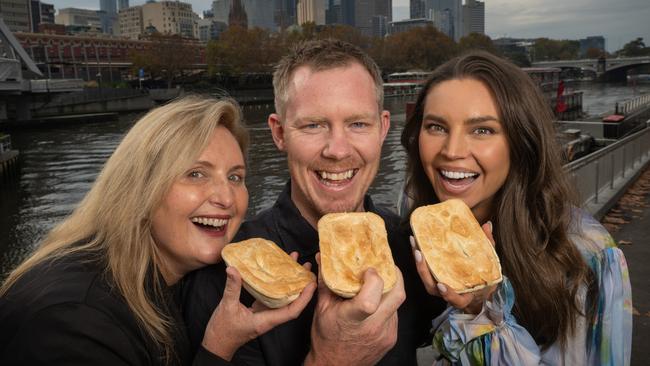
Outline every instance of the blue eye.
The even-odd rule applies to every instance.
[[[197,170],[193,170],[189,172],[188,172],[187,176],[190,178],[192,178],[196,179],[205,177],[205,174],[202,172]]]
[[[356,129],[363,128],[367,127],[368,125],[367,123],[358,121],[360,122],[354,122],[350,124],[351,127]]]

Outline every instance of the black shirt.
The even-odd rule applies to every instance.
[[[394,261],[403,274],[407,298],[398,310],[398,339],[394,348],[380,361],[379,365],[417,365],[416,349],[430,341],[431,320],[445,309],[445,302],[427,294],[417,273],[408,240],[409,231],[400,227],[400,219],[390,212],[376,207],[367,195],[364,202],[365,210],[380,215],[385,222]],[[239,241],[254,237],[260,237],[273,241],[288,253],[295,251],[299,253],[298,263],[312,262],[312,271],[318,272],[315,255],[319,250],[318,232],[301,215],[291,199],[290,181],[274,205],[243,224],[233,241]],[[298,318],[281,325],[243,346],[235,355],[233,362],[238,364],[283,366],[301,365],[310,349],[310,334],[317,293]],[[220,263],[191,273],[186,277],[184,285],[183,314],[189,329],[190,343],[194,349],[199,347],[207,322],[222,296],[226,280],[224,264]],[[249,294],[242,292],[242,302],[248,306],[254,301]]]
[[[85,254],[74,254],[55,260],[48,260],[34,267],[23,275],[0,299],[0,365],[163,365],[164,359],[161,350],[142,330],[133,313],[103,272],[103,264]],[[173,325],[172,332],[176,357],[172,360],[171,365],[192,364],[192,354],[177,302],[180,292],[173,287],[165,289],[164,298],[156,302],[156,306],[167,313]],[[193,364],[224,364],[223,360],[201,348]]]

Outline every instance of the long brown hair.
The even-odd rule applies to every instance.
[[[224,126],[233,134],[245,156],[248,143],[248,132],[241,123],[239,106],[233,101],[192,96],[181,99],[150,111],[133,126],[108,160],[92,187],[72,214],[50,231],[37,250],[10,274],[0,289],[0,297],[25,273],[44,261],[80,253],[90,253],[92,258],[102,258],[106,275],[126,302],[143,330],[160,348],[166,363],[171,363],[175,356],[173,340],[174,325],[170,316],[159,304],[165,287],[160,274],[165,267],[151,233],[151,216],[166,194],[176,178],[180,176],[204,150],[217,126]]]
[[[496,103],[510,150],[510,169],[505,183],[495,195],[493,209],[490,218],[493,222],[496,247],[505,274],[510,280],[517,296],[513,311],[517,319],[531,334],[539,345],[546,347],[558,340],[563,348],[568,336],[573,335],[578,317],[593,314],[590,306],[587,315],[579,293],[583,286],[589,289],[588,298],[595,299],[594,275],[582,258],[577,248],[570,242],[568,233],[572,217],[571,212],[577,198],[562,167],[561,151],[556,142],[553,121],[554,117],[541,92],[528,76],[516,66],[487,52],[472,52],[453,59],[436,69],[419,94],[413,114],[408,120],[401,136],[401,142],[407,151],[408,158],[405,189],[409,200],[408,215],[417,207],[439,201],[424,171],[420,157],[419,138],[426,98],[430,90],[444,81],[467,78],[478,80],[488,87]]]

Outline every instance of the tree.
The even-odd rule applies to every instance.
[[[589,59],[598,59],[602,57],[606,57],[607,56],[607,52],[599,48],[598,48],[591,47],[587,49],[585,53],[585,57]]]
[[[149,45],[144,50],[131,52],[130,57],[134,69],[138,69],[142,68],[154,78],[159,77],[167,81],[168,88],[171,88],[174,80],[186,70],[190,69],[193,64],[200,62],[200,58],[199,45],[193,40],[186,39],[178,35],[164,35],[159,33],[155,33],[149,36]]]
[[[617,55],[628,57],[632,57],[650,55],[650,47],[646,47],[642,37],[639,37],[625,44],[621,50],[617,51]]]
[[[453,57],[458,53],[457,45],[448,37],[436,29],[432,26],[418,27],[405,32],[394,34],[387,37],[383,44],[381,55],[377,60],[385,72],[402,71],[416,69],[431,70]],[[377,51],[371,53],[377,54]]]
[[[554,40],[546,38],[541,38],[536,40],[533,49],[534,61],[559,60],[578,59],[580,46],[579,41],[567,40]]]
[[[237,26],[233,26],[221,34],[219,39],[208,43],[207,50],[207,61],[210,74],[221,73],[227,75],[237,74],[245,72],[270,72],[274,63],[280,58],[283,50],[280,40],[276,34],[272,34],[266,30],[259,28],[247,29]]]
[[[490,37],[486,35],[477,33],[470,33],[470,34],[460,39],[459,44],[459,49],[463,51],[476,50],[474,49],[483,50],[494,54],[498,54],[498,52],[492,41]]]

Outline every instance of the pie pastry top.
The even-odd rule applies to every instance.
[[[273,242],[259,238],[254,238],[226,245],[222,252],[222,256],[227,265],[235,267],[241,275],[244,287],[257,299],[269,307],[275,308],[283,306],[296,299],[304,288],[310,283],[316,281],[315,275],[296,262]]]
[[[442,203],[420,207],[414,210],[410,218],[410,223],[417,243],[428,266],[436,281],[444,283],[459,293],[474,291],[502,281],[500,261],[492,245],[469,208],[461,199],[450,199]]]
[[[384,293],[389,292],[396,284],[396,272],[383,219],[374,213],[366,212],[356,212],[354,213],[333,213],[323,216],[318,223],[318,227],[320,246],[320,269],[324,281],[328,288],[340,296],[348,298],[355,296],[363,285],[363,275],[366,269],[373,267],[384,281]]]

